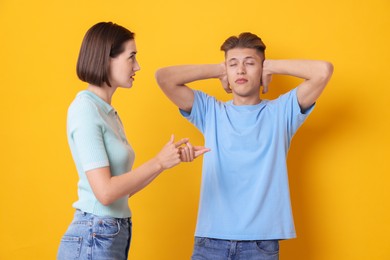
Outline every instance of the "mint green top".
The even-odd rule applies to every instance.
[[[78,200],[72,205],[77,209],[99,216],[108,216],[118,218],[126,218],[131,216],[131,212],[128,203],[128,196],[124,196],[106,207],[98,201],[93,192],[87,178],[85,172],[90,170],[110,166],[111,176],[117,176],[130,171],[134,161],[135,154],[125,135],[122,123],[117,113],[112,106],[90,91],[85,90],[78,93],[68,110],[67,125],[67,135],[70,148],[77,170],[79,176],[78,189]]]

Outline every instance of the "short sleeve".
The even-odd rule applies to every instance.
[[[310,114],[315,107],[315,103],[308,109],[303,112],[302,111],[299,104],[297,94],[297,88],[296,88],[282,95],[278,99],[274,100],[277,101],[279,108],[278,110],[282,113],[286,123],[287,128],[287,132],[290,138],[292,137]]]
[[[216,101],[214,97],[208,95],[203,92],[197,90],[193,90],[194,92],[194,102],[190,113],[187,113],[187,112],[180,109],[180,113],[193,124],[203,133],[204,133],[205,129],[205,119],[207,115],[208,111],[210,111],[215,104]]]
[[[68,111],[68,115],[67,126],[68,136],[72,152],[76,160],[82,168],[84,172],[94,169],[109,166],[109,162],[104,143],[104,129],[99,111],[96,105],[92,102],[85,98],[79,98],[73,102]]]

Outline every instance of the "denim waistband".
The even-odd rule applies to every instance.
[[[82,217],[87,219],[94,220],[109,219],[116,220],[119,222],[123,223],[127,223],[131,222],[131,217],[125,218],[117,218],[109,216],[98,216],[91,213],[85,212],[81,210],[77,209],[76,210],[75,215],[82,216]]]

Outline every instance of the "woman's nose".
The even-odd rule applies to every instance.
[[[141,69],[139,64],[138,61],[134,64],[133,70],[135,71],[139,71]]]

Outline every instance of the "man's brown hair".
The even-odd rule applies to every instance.
[[[266,47],[261,38],[256,35],[249,32],[242,32],[238,37],[236,36],[232,36],[225,40],[220,49],[220,50],[224,51],[226,56],[227,51],[228,51],[235,48],[247,48],[256,49],[262,57],[264,60],[265,56],[265,51]]]

